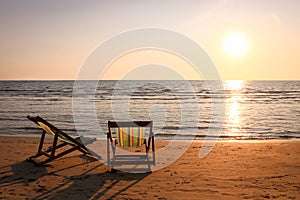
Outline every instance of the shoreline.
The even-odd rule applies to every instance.
[[[222,142],[235,142],[250,143],[254,143],[259,142],[257,143],[272,142],[300,142],[300,138],[290,138],[284,139],[280,138],[276,139],[277,138],[265,139],[229,139],[220,138],[216,139],[210,139],[206,141]],[[3,137],[23,138],[40,138],[41,135],[37,134],[0,134],[0,138]],[[187,139],[174,139],[174,140],[167,138],[162,138],[158,136],[159,137],[155,137],[156,140],[167,141],[186,141],[199,142],[203,142],[204,140],[204,138],[196,138],[191,140]],[[95,137],[98,140],[106,140],[106,138],[104,137]],[[46,134],[46,138],[50,138],[53,136],[50,136]],[[93,137],[95,136],[86,136],[89,137]]]
[[[179,159],[163,168],[148,174],[110,173],[110,168],[97,160],[92,160],[76,152],[55,160],[44,166],[36,167],[31,163],[24,160],[35,153],[38,147],[39,137],[10,137],[0,136],[0,178],[0,199],[61,199],[65,198],[86,199],[126,199],[130,198],[137,199],[297,199],[300,195],[300,141],[242,142],[228,142],[218,141],[210,153],[205,158],[199,159],[199,153],[202,141],[194,141]],[[167,141],[155,140],[157,149],[165,145]],[[46,144],[51,144],[51,140],[46,140]]]

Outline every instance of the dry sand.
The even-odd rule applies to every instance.
[[[0,136],[1,163],[0,172],[0,199],[300,199],[300,141],[235,142],[218,142],[209,155],[203,159],[199,159],[198,154],[201,147],[201,141],[195,141],[180,159],[168,166],[152,173],[144,174],[110,173],[108,167],[90,158],[74,153],[54,161],[45,166],[37,167],[24,159],[36,153],[38,138],[6,137]],[[156,141],[157,147],[165,142]]]

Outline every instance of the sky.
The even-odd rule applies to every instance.
[[[225,80],[233,79],[248,80],[300,80],[300,0],[214,0],[204,1],[196,0],[192,1],[168,0],[161,1],[133,0],[110,0],[104,1],[62,0],[58,1],[48,0],[0,0],[0,80],[72,80],[77,79],[79,73],[91,54],[104,42],[119,34],[136,29],[151,27],[170,30],[183,35],[195,42],[204,50],[215,65],[220,77]],[[138,51],[125,52],[112,60],[109,66],[105,66],[105,70],[99,78],[104,79],[175,79],[182,77],[186,79],[198,79],[205,78],[198,72],[193,67],[188,61],[179,56],[166,51],[142,49]]]

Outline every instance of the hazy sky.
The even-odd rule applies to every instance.
[[[117,34],[134,29],[146,27],[154,27],[172,30],[185,35],[203,47],[216,65],[222,79],[269,80],[279,79],[284,80],[289,79],[300,80],[300,0],[248,0],[224,0],[194,1],[166,0],[162,1],[136,0],[105,1],[63,0],[0,0],[0,79],[5,80],[32,79],[76,79],[81,66],[93,50],[102,42]],[[107,71],[104,78],[109,79],[117,79],[127,76],[133,65],[143,66],[133,74],[133,78],[138,71],[145,71],[150,74],[154,73],[148,77],[166,79],[172,77],[165,67],[161,67],[161,73],[157,73],[160,65],[178,69],[177,73],[184,73],[187,78],[194,79],[193,72],[188,64],[165,53],[155,52],[137,52],[122,57],[116,60]],[[229,50],[224,50],[225,37],[232,32],[239,32],[244,38],[246,45],[246,50],[242,55],[236,56],[231,55]],[[123,70],[123,74],[115,73]],[[152,69],[150,63],[154,64]],[[230,44],[234,45],[234,40]]]

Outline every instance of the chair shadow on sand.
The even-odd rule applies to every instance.
[[[105,195],[105,199],[113,199],[118,197],[122,192],[122,196],[130,188],[138,183],[149,175],[149,173],[144,173],[136,174],[119,172],[121,173],[114,173],[110,171],[105,171],[98,173],[89,173],[98,168],[104,164],[100,164],[96,166],[79,175],[67,177],[65,182],[49,190],[34,198],[32,198],[36,200],[43,199],[51,199],[53,200],[66,198],[71,199],[98,199]],[[122,184],[118,184],[121,182],[122,180]],[[130,196],[127,197],[130,198]]]
[[[20,162],[15,164],[0,167],[0,187],[4,187],[17,184],[22,184],[22,182],[24,186],[30,185],[29,184],[39,180],[41,178],[45,176],[54,174],[60,171],[66,170],[82,165],[86,164],[90,162],[94,162],[95,160],[90,157],[86,156],[79,156],[82,158],[87,161],[86,162],[77,164],[73,166],[70,166],[66,168],[57,170],[56,171],[48,172],[47,167],[50,165],[42,165],[38,166],[33,163],[26,160]],[[77,157],[77,154],[76,156],[71,156],[67,158]]]
[[[36,184],[39,188],[39,180],[46,176],[55,178],[56,174],[63,171],[66,171],[67,176],[63,176],[63,181],[53,186],[53,184],[46,187],[41,187],[37,192],[36,196],[31,199],[61,199],[65,198],[72,199],[98,199],[105,195],[105,199],[110,199],[117,198],[122,192],[122,196],[129,189],[148,176],[148,173],[141,174],[123,173],[113,173],[107,170],[104,165],[97,160],[93,160],[89,157],[83,162],[56,170],[53,170],[53,166],[48,172],[47,168],[52,166],[36,166],[32,163],[25,161],[7,166],[2,166],[0,169],[0,187],[10,187],[19,184],[23,184],[25,188],[30,184]],[[62,158],[68,163],[68,159],[72,159],[72,157]],[[86,166],[90,163],[92,163],[89,168],[83,167],[80,166]],[[76,170],[76,175],[72,175],[72,170]],[[78,174],[79,170],[84,171]],[[84,155],[79,157],[85,157]]]
[[[1,178],[0,183],[0,187],[3,187],[18,184],[22,184],[23,183],[25,187],[26,186],[30,183],[36,181],[40,178],[48,174],[48,173],[45,166],[42,166],[36,167],[31,163],[26,161],[22,161],[22,162],[11,165],[1,167],[1,173],[0,171]]]

